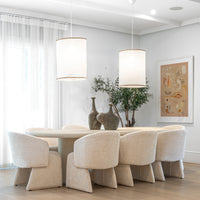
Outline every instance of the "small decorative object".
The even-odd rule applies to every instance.
[[[95,99],[97,98],[93,97],[91,98],[92,100],[92,110],[90,114],[89,115],[89,126],[90,130],[99,130],[101,127],[101,123],[96,119],[98,118],[96,118],[99,113],[97,112],[95,104]]]
[[[104,78],[100,76],[94,79],[94,84],[92,88],[95,92],[104,92],[108,95],[109,99],[113,106],[113,108],[120,121],[122,127],[126,126],[127,127],[133,127],[135,123],[135,111],[136,111],[144,104],[148,102],[150,97],[153,96],[149,93],[149,89],[148,80],[146,83],[146,87],[142,88],[120,88],[119,85],[119,81],[118,77],[113,83],[110,79],[104,79]],[[125,126],[124,124],[121,116],[120,115],[121,113],[125,113],[125,117],[126,121]],[[130,113],[131,115],[131,120],[130,117]]]
[[[158,95],[159,102],[157,103],[158,107],[158,122],[172,122],[193,123],[193,57],[186,57],[184,58],[176,59],[165,61],[159,62],[159,74],[160,74],[158,86],[159,86],[158,91],[159,91]]]
[[[97,115],[97,119],[99,122],[103,124],[105,130],[116,130],[118,127],[119,123],[119,119],[113,112],[112,108],[112,104],[109,104],[110,108],[108,112],[106,113],[101,113]]]

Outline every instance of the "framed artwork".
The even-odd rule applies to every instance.
[[[184,58],[176,59],[165,61],[159,62],[159,74],[158,93],[157,97],[158,101],[158,122],[168,122],[189,123],[193,123],[193,57],[186,57]]]

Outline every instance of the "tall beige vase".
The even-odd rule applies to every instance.
[[[92,109],[89,115],[89,126],[90,130],[99,130],[101,127],[101,123],[97,120],[96,116],[99,114],[96,109],[95,103],[95,99],[97,98],[93,97],[91,98],[92,100]]]

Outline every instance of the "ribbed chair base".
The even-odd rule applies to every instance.
[[[61,187],[62,185],[62,178],[61,163],[61,159],[60,155],[56,152],[49,152],[49,162],[47,167],[27,168],[18,168],[17,171],[14,182],[14,185],[18,185],[27,184],[26,190],[34,190],[50,188],[57,187]]]
[[[117,187],[117,181],[115,172],[114,168],[109,168],[111,169],[96,170],[98,169],[92,170],[92,181],[96,184],[112,188],[116,189]]]
[[[138,166],[135,165],[131,166],[131,167],[133,178],[134,179],[147,182],[154,183],[155,183],[155,179],[153,170],[152,165],[153,164],[148,164],[150,165]]]
[[[74,154],[73,152],[69,154],[67,158],[66,178],[66,187],[75,189],[91,193],[93,191],[92,189],[92,185],[90,175],[90,173],[88,169],[78,168],[73,164],[74,162]]]
[[[183,179],[184,177],[184,170],[183,161],[181,160],[173,162],[162,162],[162,166],[164,173],[165,176],[168,176],[175,177]]]
[[[165,181],[165,178],[161,162],[159,161],[157,161],[152,164],[155,178],[155,180],[161,181]]]
[[[17,168],[16,175],[15,173],[14,185],[16,186],[20,185],[24,185],[27,184],[30,176],[31,170],[31,168]]]
[[[74,154],[73,152],[68,155],[67,161],[66,180],[66,187],[75,189],[91,193],[93,192],[92,185],[92,181],[97,184],[99,185],[106,186],[112,188],[117,188],[117,182],[115,173],[114,168],[107,169],[101,170],[94,169],[94,170],[89,171],[89,169],[79,168],[74,165]]]
[[[119,166],[115,167],[115,170],[117,179],[117,183],[123,185],[131,187],[134,186],[133,178],[132,177],[131,166],[129,165],[117,165]]]
[[[163,161],[165,162],[155,161],[157,162],[153,163],[153,168],[156,181],[157,180],[161,181],[165,181],[165,176],[181,178],[182,180],[184,177],[184,170],[183,161],[181,160],[173,162],[171,162]]]

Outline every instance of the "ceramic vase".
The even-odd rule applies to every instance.
[[[96,118],[99,113],[97,112],[95,104],[95,99],[97,98],[93,97],[91,98],[92,100],[92,109],[89,115],[89,126],[90,130],[99,130],[101,127],[101,123],[96,119],[98,118]]]
[[[118,127],[119,123],[119,119],[113,112],[112,108],[112,104],[109,104],[110,107],[108,112],[106,113],[101,113],[97,115],[97,120],[101,123],[103,124],[105,130],[116,130]]]

